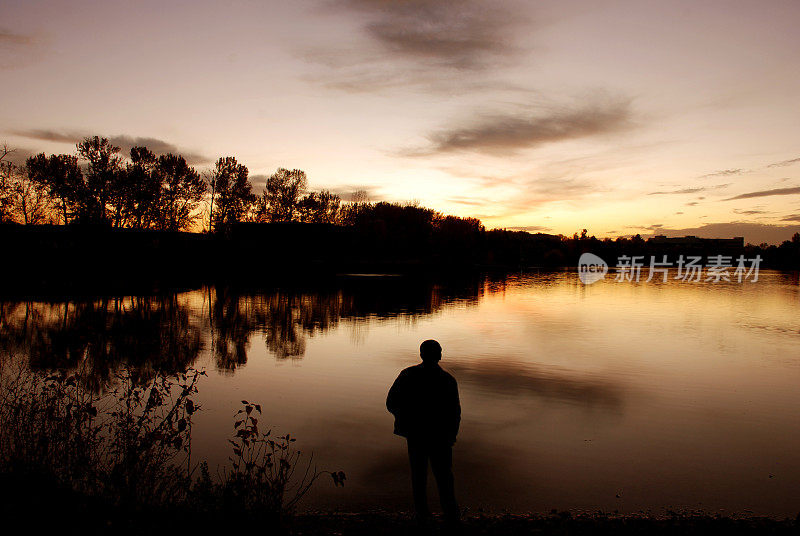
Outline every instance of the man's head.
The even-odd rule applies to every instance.
[[[430,363],[437,363],[441,359],[442,351],[441,345],[435,340],[427,340],[421,343],[420,348],[420,355],[423,362]]]

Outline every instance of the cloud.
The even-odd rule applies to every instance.
[[[768,168],[783,167],[789,166],[796,163],[800,162],[800,158],[793,158],[795,159],[791,159],[778,162],[770,164],[767,166]]]
[[[782,217],[782,221],[796,221],[800,222],[800,214],[796,214],[792,215],[789,215],[783,218]]]
[[[695,201],[691,202],[686,203],[686,206],[697,206],[699,203]]]
[[[540,202],[551,201],[559,201],[583,197],[589,194],[606,191],[606,187],[599,186],[586,180],[572,178],[558,177],[550,177],[546,178],[538,178],[529,180],[524,186],[527,196],[523,196],[522,201],[526,204],[536,201]]]
[[[471,206],[483,206],[491,203],[484,198],[479,199],[461,196],[453,196],[446,199],[446,201],[450,203]]]
[[[12,68],[19,67],[34,60],[40,55],[42,42],[39,37],[29,34],[16,33],[0,27],[0,68]]]
[[[408,0],[396,1],[374,0],[343,0],[335,3],[340,12],[342,7],[356,16],[364,34],[381,48],[383,52],[399,58],[428,61],[439,67],[447,67],[459,69],[482,69],[505,57],[515,55],[519,50],[511,44],[512,33],[509,29],[521,24],[523,18],[518,10],[512,10],[508,6],[490,5],[474,0]]]
[[[514,6],[507,3],[491,4],[477,0],[327,0],[329,11],[337,16],[345,15],[347,25],[355,24],[357,29],[351,42],[316,46],[299,52],[306,61],[324,70],[306,77],[311,81],[332,88],[352,92],[378,91],[419,86],[425,89],[451,91],[455,87],[479,91],[490,85],[494,89],[513,89],[516,85],[493,77],[476,77],[475,73],[496,71],[498,67],[509,65],[522,55],[523,50],[515,44],[516,36],[531,29],[532,24],[525,12],[524,5]]]
[[[361,201],[375,201],[381,199],[381,187],[373,185],[339,185],[341,186],[320,187],[321,190],[327,190],[334,194],[339,196],[344,202]]]
[[[746,172],[747,171],[741,168],[734,169],[730,169],[720,170],[707,174],[701,176],[700,178],[722,177],[727,176],[738,175]]]
[[[8,145],[9,152],[2,161],[5,162],[10,162],[16,166],[20,166],[24,165],[28,157],[32,156],[37,153],[30,148],[15,146],[13,147]]]
[[[314,191],[316,192],[325,190],[340,197],[340,199],[346,202],[354,201],[358,197],[360,201],[364,201],[380,199],[379,191],[381,187],[370,185],[351,185],[329,186],[309,184],[308,191]],[[264,191],[269,174],[250,174],[249,179],[253,187],[253,191],[258,194]]]
[[[408,0],[397,2],[390,2],[379,0],[347,0],[345,4],[364,14],[366,18],[364,28],[369,36],[382,46],[389,53],[408,58],[428,60],[440,66],[462,69],[476,69],[485,67],[493,61],[514,53],[514,48],[508,42],[507,28],[514,20],[512,16],[496,6],[468,0]]]
[[[757,209],[741,210],[743,209],[734,209],[733,212],[737,214],[749,215],[766,214],[769,212],[763,210]]]
[[[656,195],[679,194],[687,194],[694,193],[706,190],[706,187],[697,187],[693,188],[686,188],[678,190],[668,191],[661,191],[651,192],[647,195]]]
[[[210,157],[197,153],[180,149],[175,145],[160,139],[151,137],[134,137],[126,135],[119,135],[115,136],[108,136],[109,142],[121,148],[121,152],[126,155],[130,153],[130,149],[135,146],[145,146],[156,154],[160,155],[169,153],[182,155],[190,165],[206,164],[214,161]],[[31,139],[53,142],[76,144],[86,137],[94,135],[79,131],[61,131],[42,129],[32,129],[30,130],[14,131],[13,134]]]
[[[800,194],[800,187],[791,187],[787,188],[781,188],[766,190],[752,192],[741,194],[737,196],[726,199],[724,201],[733,200],[744,199],[780,195],[791,195]]]
[[[660,227],[653,233],[670,237],[680,237],[689,235],[704,238],[730,238],[736,236],[743,236],[746,243],[758,244],[763,243],[779,244],[791,238],[793,234],[800,231],[800,224],[792,225],[776,225],[748,222],[721,222],[717,223],[708,223],[698,227],[675,229]]]
[[[508,230],[533,232],[550,231],[553,229],[545,226],[531,225],[523,226],[507,227]]]
[[[253,191],[259,195],[265,188],[267,180],[270,175],[262,174],[251,174],[248,178],[253,187]]]
[[[690,194],[710,190],[727,188],[731,183],[726,183],[712,186],[692,187],[669,191],[661,191],[651,192],[647,195],[659,195],[682,194]]]
[[[549,143],[604,134],[630,127],[631,112],[629,100],[611,100],[589,105],[577,109],[563,108],[552,109],[543,114],[530,115],[522,112],[488,115],[476,122],[466,125],[459,125],[432,133],[427,137],[431,145],[421,149],[401,151],[405,156],[422,156],[455,152],[473,152],[496,155],[506,155]]]
[[[31,35],[19,34],[4,29],[0,29],[0,46],[6,47],[8,46],[33,45],[36,41]]]
[[[42,129],[32,129],[30,130],[24,130],[12,131],[12,134],[23,137],[44,141],[70,143],[75,143],[81,140],[85,135],[75,131],[57,131]]]
[[[438,169],[450,175],[459,179],[468,179],[475,180],[482,188],[490,188],[500,186],[512,186],[518,183],[518,177],[511,175],[488,174],[483,172],[479,172],[462,165],[454,166],[438,166]]]
[[[169,153],[180,154],[186,159],[187,163],[194,165],[210,163],[214,159],[205,155],[180,149],[175,145],[160,139],[149,137],[132,137],[123,135],[113,136],[109,138],[112,143],[121,147],[122,151],[129,153],[131,147],[136,146],[145,146],[155,153],[160,155]]]
[[[605,182],[581,178],[576,178],[570,175],[557,175],[541,177],[538,170],[503,177],[494,177],[488,176],[479,178],[484,188],[496,184],[504,185],[503,191],[475,201],[473,197],[457,196],[447,199],[452,202],[460,202],[480,208],[487,211],[479,214],[474,212],[470,215],[482,220],[490,228],[506,228],[508,219],[524,215],[527,222],[532,219],[531,213],[535,208],[552,203],[568,202],[608,193],[614,190],[612,186]],[[552,218],[538,214],[534,217],[538,220]]]
[[[516,176],[511,183],[514,191],[507,196],[482,203],[481,207],[497,209],[495,213],[473,214],[471,216],[484,220],[503,220],[522,215],[528,215],[534,208],[554,202],[571,201],[607,192],[611,189],[607,184],[594,182],[589,180],[555,176],[554,177],[532,178],[521,176]],[[505,228],[506,224],[500,224],[497,228]],[[487,227],[494,225],[490,222]],[[543,219],[549,219],[546,215]]]

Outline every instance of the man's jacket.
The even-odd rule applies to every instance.
[[[393,384],[388,394],[386,404],[387,408],[395,417],[394,433],[407,438],[436,442],[445,442],[452,445],[455,441],[460,425],[461,411],[457,383],[453,376],[445,371],[436,363],[422,363],[403,370]]]

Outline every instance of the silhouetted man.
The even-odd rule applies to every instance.
[[[394,433],[407,438],[414,499],[418,520],[425,521],[429,516],[426,491],[427,485],[427,469],[429,461],[438,486],[442,509],[447,521],[455,524],[459,519],[459,512],[454,493],[454,483],[452,471],[452,446],[455,442],[459,427],[461,411],[456,379],[438,366],[443,350],[436,340],[425,340],[420,347],[421,363],[403,370],[390,389],[386,402],[387,408],[395,417]]]

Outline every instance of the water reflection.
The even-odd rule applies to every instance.
[[[624,402],[623,387],[612,382],[608,378],[576,373],[572,371],[551,366],[546,368],[539,365],[497,360],[484,360],[479,363],[459,363],[451,364],[447,367],[459,378],[460,383],[471,386],[478,392],[509,398],[533,397],[576,405],[590,410],[595,409],[605,412],[620,412]]]
[[[228,286],[206,287],[197,291],[148,296],[106,297],[85,300],[49,301],[0,301],[0,348],[4,353],[26,356],[33,369],[73,369],[80,367],[92,377],[98,389],[107,385],[115,370],[124,367],[145,382],[155,372],[181,372],[194,365],[204,349],[208,349],[219,371],[233,371],[246,364],[252,345],[262,340],[270,354],[279,360],[303,358],[307,339],[336,327],[344,320],[359,322],[405,316],[412,320],[438,311],[446,304],[461,303],[474,306],[484,293],[503,290],[503,279],[467,278],[445,285],[431,281],[401,278],[384,278],[350,275],[317,287],[290,287],[265,289],[239,288]]]
[[[53,303],[31,302],[0,302],[0,346],[6,353],[27,356],[31,367],[35,369],[69,369],[82,368],[98,389],[107,386],[113,372],[123,366],[130,371],[139,383],[146,381],[156,372],[171,372],[184,371],[195,362],[203,347],[200,327],[185,306],[180,304],[176,295],[150,297],[106,298],[95,301]]]
[[[321,486],[311,492],[309,508],[409,508],[407,455],[392,433],[392,420],[384,406],[386,392],[400,369],[416,363],[419,341],[435,337],[444,347],[443,367],[459,380],[464,419],[454,454],[460,500],[473,508],[547,511],[552,507],[631,511],[666,508],[747,509],[766,514],[796,514],[796,482],[800,481],[800,394],[800,338],[796,321],[800,295],[797,275],[764,271],[758,284],[616,283],[611,279],[584,287],[573,273],[518,274],[504,278],[473,278],[445,283],[389,277],[350,276],[314,284],[259,288],[223,286],[165,295],[47,301],[0,301],[0,352],[17,354],[39,368],[91,368],[101,389],[116,368],[133,367],[141,379],[156,371],[194,367],[208,370],[197,397],[203,408],[194,427],[196,453],[214,467],[228,458],[220,451],[240,399],[257,400],[265,409],[264,420],[276,429],[293,433],[321,466],[341,468],[349,475],[346,490]]]

